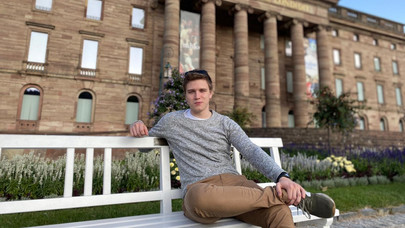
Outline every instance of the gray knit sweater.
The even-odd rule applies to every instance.
[[[267,153],[250,141],[248,137],[238,124],[229,118],[214,111],[209,119],[203,120],[195,120],[186,118],[184,114],[185,110],[167,113],[149,132],[149,136],[161,137],[166,139],[176,159],[180,174],[183,191],[183,196],[188,185],[214,175],[229,173],[238,174],[235,168],[231,157],[230,146],[231,144],[256,168],[267,177],[275,181],[278,176],[283,171]]]

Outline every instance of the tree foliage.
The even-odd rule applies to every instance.
[[[162,92],[154,102],[152,112],[148,113],[150,119],[154,119],[154,124],[156,124],[164,114],[175,111],[180,110],[188,109],[189,107],[185,99],[183,86],[184,76],[176,69],[172,70],[172,75],[166,83],[164,83]]]
[[[318,126],[322,128],[325,128],[343,133],[347,133],[353,131],[357,124],[357,119],[356,117],[360,110],[364,109],[366,107],[361,104],[355,104],[358,102],[356,100],[350,99],[350,93],[343,93],[337,98],[329,87],[325,87],[315,92],[316,98],[312,102],[316,107],[316,112],[314,113],[312,122],[315,121]]]
[[[240,126],[244,129],[250,125],[255,118],[256,118],[254,114],[248,111],[248,109],[244,107],[237,107],[230,112],[226,112],[225,115],[229,117],[236,122]]]

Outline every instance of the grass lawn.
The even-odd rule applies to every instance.
[[[59,210],[43,212],[24,213],[18,214],[0,215],[0,227],[18,227],[35,226],[48,224],[63,223],[87,220],[129,216],[142,214],[159,213],[159,202],[153,202],[151,203],[144,203],[117,205],[76,209]],[[393,184],[347,187],[328,189],[325,193],[331,196],[335,201],[339,210],[343,213],[351,211],[356,211],[365,207],[378,208],[393,206],[397,206],[405,203],[405,196],[404,191],[405,187],[405,183],[391,183]],[[175,200],[173,203],[174,210],[181,210],[181,200]]]

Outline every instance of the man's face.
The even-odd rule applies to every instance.
[[[192,114],[197,117],[204,117],[204,114],[208,114],[210,112],[209,109],[209,102],[212,97],[213,93],[209,88],[207,81],[203,79],[199,79],[188,82],[188,83],[186,87],[186,100],[190,108]]]

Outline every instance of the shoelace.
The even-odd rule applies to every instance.
[[[303,199],[296,207],[297,207],[297,213],[299,208],[300,209],[301,209],[304,215],[309,219],[311,219],[311,214],[309,212],[308,207],[311,207],[311,205],[306,205],[308,204],[312,204],[312,201],[311,200],[307,200]]]

